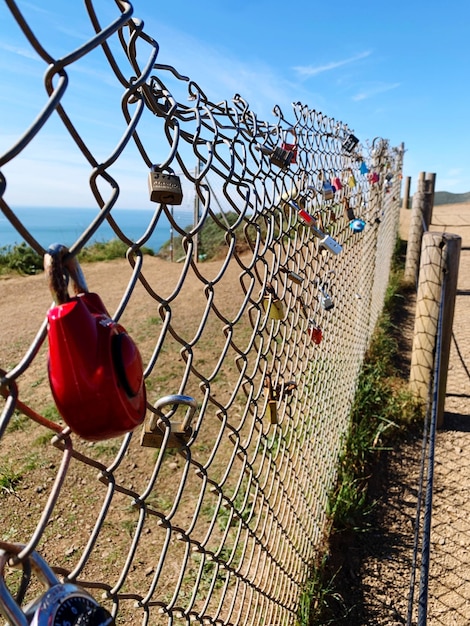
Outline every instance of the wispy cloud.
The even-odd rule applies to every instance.
[[[20,56],[30,59],[38,60],[39,58],[37,54],[34,50],[17,46],[10,45],[4,42],[0,42],[0,49]]]
[[[307,78],[317,75],[321,73],[331,71],[343,66],[348,65],[365,58],[371,55],[371,51],[365,51],[352,57],[336,61],[332,61],[323,65],[296,66],[292,68],[299,76]]]
[[[369,87],[365,88],[351,98],[356,101],[361,101],[372,97],[385,92],[390,91],[399,87],[401,83],[381,83],[377,84],[374,84]]]

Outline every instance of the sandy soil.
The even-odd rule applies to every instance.
[[[470,294],[470,204],[459,204],[434,207],[431,231],[459,234],[462,238],[462,246],[445,407],[444,425],[437,433],[436,440],[428,595],[421,596],[427,603],[427,624],[434,626],[467,626],[470,622],[470,363],[470,309],[467,298]],[[371,499],[377,500],[371,519],[371,530],[344,546],[343,595],[349,613],[346,619],[336,622],[350,626],[393,626],[418,623],[419,569],[413,581],[411,577],[414,554],[414,536],[422,451],[422,433],[410,433],[400,448],[384,453],[371,481]],[[407,239],[411,211],[402,211],[400,229],[402,238]],[[408,608],[411,594],[413,609]],[[421,553],[418,549],[418,567]]]
[[[470,308],[466,299],[470,294],[470,204],[435,207],[432,229],[462,235],[462,247],[452,349],[447,390],[445,424],[437,436],[428,621],[429,625],[462,626],[470,624],[470,444]],[[384,454],[372,484],[372,491],[379,499],[372,518],[372,529],[363,539],[345,547],[345,560],[348,564],[347,577],[350,611],[347,621],[349,625],[390,625],[406,624],[413,545],[413,533],[420,465],[421,443],[419,434],[412,434],[401,448]],[[0,316],[12,322],[0,329],[4,367],[16,362],[32,339],[51,300],[42,276],[27,279],[13,278],[1,282]],[[131,273],[129,267],[121,262],[111,262],[105,266],[87,267],[87,279],[96,291],[106,291],[106,302],[111,311],[120,304],[123,271]],[[45,550],[58,550],[73,556],[81,539],[77,530],[76,547],[65,532],[60,533],[60,524],[66,528],[66,517],[81,508],[79,500],[57,510],[54,536],[45,535]],[[49,484],[56,472],[57,457],[43,448],[37,471],[32,471],[30,484],[22,485],[24,489],[35,489],[38,506],[43,506]],[[24,376],[22,395],[35,407],[49,404],[48,387],[39,377],[45,363],[43,354]],[[159,259],[149,259],[145,271],[162,277],[164,290],[170,293],[180,278],[181,267],[175,263],[162,272]],[[139,467],[147,450],[137,451],[123,466],[129,477],[129,484],[139,480]],[[126,326],[146,295],[138,285],[128,308],[129,317],[121,320]],[[9,524],[13,534],[19,524],[27,524],[31,512],[25,511],[23,519],[7,518],[4,536],[8,536]],[[24,447],[37,436],[37,432],[18,433],[16,445]],[[82,514],[78,521],[85,537],[93,520]],[[406,240],[410,211],[403,211],[400,229]],[[128,327],[129,332],[145,337],[145,327]],[[104,568],[111,548],[107,547],[97,567]],[[155,323],[156,313],[149,310],[145,323]],[[26,311],[14,304],[25,300],[30,304]],[[179,471],[176,461],[172,471]],[[143,572],[149,571],[143,561]],[[412,315],[407,324],[413,324]]]

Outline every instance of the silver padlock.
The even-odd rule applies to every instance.
[[[160,169],[155,165],[149,173],[148,183],[149,183],[150,200],[154,202],[173,205],[181,205],[183,199],[183,195],[180,178],[169,168],[166,168],[166,170]]]
[[[316,226],[317,220],[305,210],[299,210],[299,206],[295,202],[291,201],[287,203],[298,211],[298,216],[307,226],[311,228],[315,236],[320,239],[319,245],[338,255],[342,250],[342,246],[331,236],[323,232]]]
[[[115,622],[111,614],[98,603],[91,595],[78,585],[71,583],[61,583],[44,559],[36,551],[29,555],[28,561],[32,571],[47,588],[43,594],[29,604],[23,609],[13,597],[5,582],[5,568],[10,558],[15,556],[25,547],[15,543],[11,552],[0,550],[0,612],[12,626],[62,626],[66,624],[88,626],[114,626]]]
[[[320,288],[320,302],[322,307],[326,310],[330,310],[334,308],[334,304],[329,294],[321,287]]]
[[[154,406],[155,412],[151,413],[147,424],[143,429],[140,442],[142,446],[160,448],[163,444],[166,434],[166,429],[170,429],[166,445],[167,449],[180,447],[187,443],[193,432],[191,425],[192,420],[197,408],[197,402],[193,397],[175,394],[166,396],[159,399]],[[182,420],[172,420],[180,404],[187,407],[185,414]],[[166,414],[163,409],[168,407],[172,407]]]

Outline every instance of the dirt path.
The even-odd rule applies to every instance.
[[[463,626],[470,624],[470,308],[469,304],[470,288],[470,205],[455,205],[451,207],[437,207],[434,211],[432,230],[459,234],[462,238],[462,244],[453,332],[453,341],[451,350],[445,408],[444,427],[437,433],[435,458],[435,472],[431,540],[431,559],[428,607],[428,625]]]
[[[437,432],[436,442],[427,615],[427,626],[469,626],[470,619],[470,310],[468,297],[470,293],[470,204],[435,207],[431,230],[459,234],[462,238],[457,298],[455,312],[443,428]],[[419,568],[413,585],[411,578],[414,551],[414,534],[422,452],[422,432],[411,433],[396,449],[384,451],[370,483],[370,500],[376,502],[370,517],[370,530],[359,534],[343,548],[344,564],[340,589],[346,606],[339,610],[342,619],[336,621],[334,626],[408,626],[410,592],[413,587],[413,607],[411,624],[417,625],[419,582]],[[402,211],[400,230],[401,238],[407,239],[411,211]],[[409,323],[414,327],[414,304],[410,302],[407,319],[401,321],[403,334],[408,336]],[[412,330],[403,348],[409,355],[412,339]],[[418,569],[421,548],[418,548]]]
[[[468,626],[470,619],[470,311],[468,296],[470,292],[470,204],[459,204],[434,207],[432,231],[459,234],[462,240],[458,285],[446,395],[444,425],[437,433],[436,439],[427,617],[428,626]],[[377,546],[362,559],[363,624],[395,626],[407,623],[416,505],[422,447],[421,436],[411,438],[404,447],[390,454],[385,464],[386,472],[381,487],[383,496],[375,515],[383,529],[377,535]],[[407,239],[410,211],[402,212],[401,236]],[[414,591],[414,607],[420,590],[416,583]],[[417,608],[413,612],[413,624],[417,623]]]

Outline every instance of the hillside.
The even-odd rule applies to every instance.
[[[435,192],[434,200],[434,204],[436,205],[455,204],[459,203],[470,202],[470,192],[462,193],[458,194],[444,191]]]

